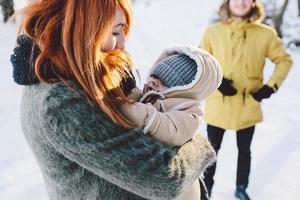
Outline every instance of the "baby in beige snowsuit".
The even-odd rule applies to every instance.
[[[180,146],[192,138],[197,133],[202,117],[202,113],[200,105],[201,101],[211,94],[218,87],[221,82],[222,76],[222,72],[217,60],[204,50],[198,48],[184,47],[175,47],[170,49],[165,50],[150,70],[145,86],[144,90],[148,91],[139,98],[139,102],[131,104],[124,104],[121,109],[122,113],[133,123],[138,127],[143,129],[145,134],[148,134],[158,141],[169,145]],[[196,181],[188,191],[184,191],[180,199],[200,200],[200,190],[199,181]]]

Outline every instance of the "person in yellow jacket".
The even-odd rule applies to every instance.
[[[235,130],[237,134],[238,158],[237,175],[235,196],[240,199],[250,199],[246,191],[250,172],[251,154],[250,147],[256,124],[262,121],[261,101],[268,98],[279,89],[282,83],[286,77],[292,65],[292,61],[290,56],[285,49],[275,30],[268,26],[261,23],[263,16],[263,8],[260,3],[254,0],[226,0],[220,7],[219,13],[220,21],[210,26],[205,32],[200,46],[212,54],[220,63],[224,75],[221,86],[210,96],[206,100],[204,112],[204,117],[208,124],[207,126],[208,138],[217,153],[220,148],[223,136],[225,130]],[[210,196],[214,182],[213,177],[215,173],[216,165],[214,165],[205,172],[205,182]],[[274,71],[268,80],[264,80],[263,73],[266,58],[269,58],[275,65]]]

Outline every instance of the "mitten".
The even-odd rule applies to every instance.
[[[229,79],[224,78],[223,77],[222,82],[218,89],[224,96],[234,96],[237,92],[237,91],[232,85],[233,81]]]
[[[262,99],[265,99],[270,97],[275,91],[275,90],[267,85],[264,85],[254,93],[252,95],[254,99],[260,102],[261,102]]]
[[[34,46],[32,39],[27,36],[23,35],[20,35],[17,39],[17,44],[18,46],[14,48],[13,52],[14,52],[11,56],[10,60],[13,66],[13,77],[15,82],[21,85],[23,85],[35,83],[39,82],[38,78],[35,76],[34,69],[34,62],[40,51],[36,44]]]
[[[149,103],[153,104],[158,100],[166,99],[165,98],[165,97],[162,93],[152,90],[149,91],[140,98],[139,102],[144,103]]]

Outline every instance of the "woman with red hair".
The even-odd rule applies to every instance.
[[[175,199],[191,186],[202,172],[214,159],[215,154],[206,140],[199,135],[179,148],[158,143],[147,136],[139,129],[132,129],[133,125],[119,112],[120,105],[125,102],[132,103],[128,95],[135,86],[134,70],[129,57],[124,51],[126,38],[130,29],[131,19],[130,4],[129,0],[35,0],[25,8],[21,32],[23,33],[17,40],[18,45],[15,49],[11,59],[14,69],[14,79],[18,84],[25,85],[23,93],[21,114],[22,128],[25,136],[40,166],[50,199],[73,200],[86,199],[90,200],[103,199],[109,200],[148,199]]]

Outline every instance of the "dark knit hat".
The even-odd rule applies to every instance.
[[[162,81],[164,85],[170,88],[170,87],[187,85],[193,81],[197,72],[197,65],[195,61],[196,60],[194,60],[188,56],[183,54],[174,54],[176,55],[171,55],[159,61],[154,68],[153,73],[152,71],[151,75],[156,77]]]

